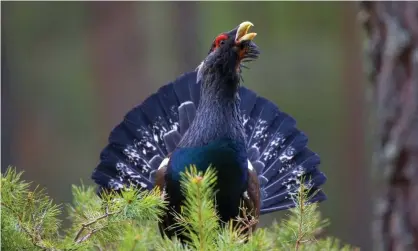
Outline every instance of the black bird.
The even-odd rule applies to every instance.
[[[319,188],[327,179],[318,168],[320,161],[319,156],[307,148],[307,136],[295,128],[295,120],[280,110],[270,101],[241,86],[241,70],[245,62],[255,60],[259,54],[258,46],[252,41],[257,33],[248,33],[251,23],[245,21],[233,30],[220,34],[213,42],[207,56],[195,71],[184,74],[173,82],[162,87],[141,104],[130,111],[122,122],[114,128],[109,137],[109,143],[100,155],[100,162],[92,174],[93,180],[103,189],[119,190],[125,185],[131,184],[142,189],[152,189],[156,184],[166,193],[169,204],[169,208],[159,228],[170,237],[174,235],[174,229],[166,229],[174,223],[172,211],[179,212],[184,198],[180,188],[180,173],[193,164],[201,171],[205,171],[211,163],[217,172],[216,197],[217,209],[222,223],[238,216],[241,199],[253,210],[253,216],[290,208],[295,205],[290,195],[297,191],[302,178],[311,191],[316,193],[311,202],[325,201],[326,196]]]

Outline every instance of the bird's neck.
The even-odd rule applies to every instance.
[[[202,79],[202,84],[199,105],[194,119],[190,127],[183,137],[180,146],[198,146],[205,145],[215,140],[222,139],[229,139],[240,142],[245,142],[245,137],[240,110],[240,99],[238,93],[239,86],[235,79],[227,78],[220,78],[209,76]]]

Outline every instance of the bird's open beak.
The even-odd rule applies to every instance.
[[[245,21],[240,24],[236,33],[236,36],[235,40],[238,44],[239,43],[243,41],[249,41],[253,40],[257,33],[248,33],[248,29],[249,30],[251,26],[254,26],[251,22],[247,21]]]

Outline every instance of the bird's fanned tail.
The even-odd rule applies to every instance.
[[[102,152],[100,156],[100,161],[92,175],[92,179],[102,188],[106,189],[119,190],[124,186],[134,185],[134,186],[149,190],[154,187],[154,181],[153,176],[164,158],[173,150],[185,130],[183,127],[188,126],[187,118],[179,122],[179,107],[181,107],[181,117],[193,117],[188,113],[193,112],[188,109],[184,111],[185,104],[193,104],[192,100],[198,103],[199,92],[195,74],[184,74],[173,82],[162,87],[154,94],[149,97],[141,104],[135,107],[125,115],[124,120],[111,131],[108,144]]]
[[[150,190],[154,185],[154,175],[163,160],[176,146],[194,118],[199,101],[200,93],[200,84],[196,84],[196,72],[191,72],[183,75],[173,82],[162,87],[141,104],[130,111],[121,123],[112,130],[109,139],[109,143],[101,153],[100,162],[94,171],[92,177],[95,182],[105,189],[119,190],[125,185],[131,184],[137,187]],[[259,177],[262,199],[261,214],[289,208],[295,205],[290,195],[296,192],[302,179],[312,192],[317,192],[310,202],[326,200],[325,194],[318,188],[327,180],[324,174],[319,171],[318,167],[320,160],[319,156],[307,148],[307,137],[295,127],[295,119],[280,111],[277,106],[265,98],[257,96],[254,92],[244,87],[240,87],[241,111],[247,137],[249,161],[256,170]]]
[[[311,189],[311,193],[316,193],[310,202],[326,200],[326,195],[318,188],[327,181],[325,175],[319,171],[318,166],[320,162],[319,156],[311,151],[307,147],[307,139],[306,135],[295,127],[296,121],[291,117],[285,113],[279,110],[277,106],[267,99],[258,96],[249,89],[243,87],[240,89],[241,103],[241,110],[247,138],[247,145],[249,154],[249,158],[259,177],[262,197],[261,214],[289,208],[294,205],[291,195],[297,192],[301,180],[304,180],[306,186]]]

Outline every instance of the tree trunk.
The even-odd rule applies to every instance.
[[[361,11],[359,15],[367,32],[368,38],[367,57],[370,66],[368,70],[376,106],[377,130],[374,161],[375,167],[383,178],[384,190],[380,190],[382,198],[376,203],[375,213],[376,219],[374,231],[376,250],[418,250],[418,110],[418,2],[363,2]]]

